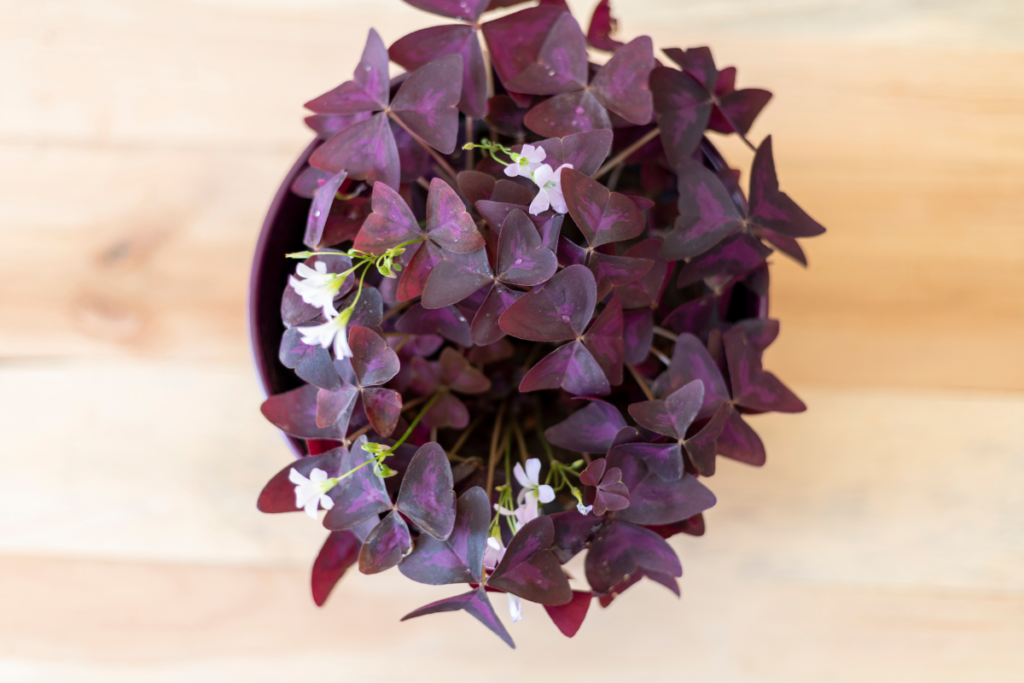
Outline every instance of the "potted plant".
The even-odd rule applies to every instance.
[[[268,395],[262,413],[287,435],[297,458],[270,479],[257,501],[262,512],[306,512],[327,527],[327,538],[312,568],[313,596],[319,605],[350,566],[371,574],[395,567],[414,582],[465,587],[406,616],[465,610],[512,646],[490,597],[505,592],[515,622],[523,599],[541,604],[564,635],[575,635],[594,600],[604,607],[644,577],[679,593],[680,561],[665,539],[679,533],[704,534],[703,513],[716,502],[706,483],[721,456],[760,467],[765,447],[746,420],[759,412],[802,412],[804,404],[760,363],[780,329],[768,315],[769,257],[775,250],[807,264],[797,240],[825,231],[779,188],[769,136],[755,145],[745,136],[771,94],[760,89],[736,89],[736,68],[717,69],[708,48],[656,50],[648,36],[619,43],[607,0],[598,5],[586,34],[560,2],[545,2],[490,19],[486,11],[519,3],[504,0],[408,0],[409,4],[446,18],[447,24],[409,34],[387,48],[373,29],[351,79],[306,104],[316,139],[301,156],[273,202],[258,245],[251,286],[251,331],[258,372]],[[705,136],[706,130],[738,135],[757,152],[745,184]],[[562,565],[583,552],[586,584],[572,587]],[[407,70],[389,79],[389,61]]]

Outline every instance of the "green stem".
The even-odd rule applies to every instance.
[[[427,402],[416,416],[403,435],[389,450],[389,455],[394,453],[408,438],[426,413],[436,402],[440,397],[442,392],[438,391]]]

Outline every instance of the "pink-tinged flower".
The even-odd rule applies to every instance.
[[[297,265],[296,274],[300,277],[289,276],[289,284],[298,293],[305,303],[322,309],[327,319],[339,315],[334,306],[334,299],[345,280],[345,276],[341,274],[328,273],[326,263],[319,261],[311,268],[302,262]]]
[[[530,178],[535,171],[541,166],[546,157],[546,151],[541,147],[527,144],[523,146],[521,153],[511,153],[512,163],[508,164],[504,171],[506,176],[511,177],[515,177],[520,176]]]
[[[317,519],[318,506],[322,506],[325,510],[330,510],[333,506],[333,501],[327,494],[336,484],[335,479],[328,479],[327,474],[323,469],[313,468],[308,479],[296,469],[292,468],[289,473],[289,481],[295,484],[296,507],[305,511],[312,519]]]
[[[509,593],[508,596],[510,616],[513,623],[518,622],[522,617],[522,603],[519,597]]]
[[[344,310],[336,316],[328,319],[325,323],[315,326],[298,328],[304,343],[311,345],[319,345],[325,348],[329,348],[333,342],[335,358],[339,360],[352,357],[353,355],[348,343],[347,325],[353,310],[349,308]]]
[[[539,482],[541,463],[536,457],[527,460],[525,470],[520,462],[516,464],[513,471],[515,477],[522,488],[517,499],[521,508],[526,507],[522,514],[526,521],[519,517],[519,511],[517,508],[517,518],[522,525],[538,516],[538,503],[547,503],[553,501],[555,497],[553,487]]]
[[[549,208],[553,208],[557,213],[564,214],[568,211],[563,195],[561,175],[563,169],[573,168],[573,164],[564,164],[557,169],[553,171],[549,165],[543,164],[533,173],[532,178],[539,188],[538,194],[534,198],[529,208],[530,214],[537,215],[545,211]]]
[[[487,544],[484,552],[483,561],[484,567],[490,571],[493,571],[501,561],[505,553],[506,549],[498,538],[492,536],[487,539]]]

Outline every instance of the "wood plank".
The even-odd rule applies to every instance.
[[[777,580],[837,581],[868,586],[919,586],[1024,591],[1024,491],[1024,397],[810,389],[796,386],[811,408],[807,415],[760,415],[751,419],[770,453],[767,467],[755,469],[724,460],[709,485],[721,502],[708,515],[709,536],[682,542],[684,563],[693,570],[710,564]],[[309,564],[325,533],[302,514],[263,516],[254,511],[255,497],[266,480],[291,460],[283,443],[258,412],[258,389],[246,365],[153,364],[123,361],[117,364],[9,365],[0,370],[6,397],[0,415],[4,452],[27,455],[11,459],[0,482],[0,553],[238,564]]]
[[[315,3],[298,6],[98,0],[88,3],[14,3],[3,36],[0,178],[9,191],[0,212],[0,307],[5,319],[19,321],[0,330],[0,356],[110,357],[124,352],[166,358],[239,359],[246,353],[243,311],[248,257],[262,213],[290,159],[305,142],[300,103],[346,75],[360,40],[338,40],[339,26],[368,26],[380,16],[345,4],[330,9]],[[661,3],[638,3],[623,29],[652,32],[662,46],[698,35],[711,42],[721,63],[739,63],[741,84],[769,85],[777,94],[752,136],[773,132],[783,186],[831,231],[807,244],[813,267],[806,273],[782,261],[776,266],[774,309],[786,331],[769,359],[781,376],[798,382],[1003,389],[1024,389],[1024,363],[1015,351],[1024,335],[1024,300],[1009,294],[1024,288],[1024,220],[1015,205],[1024,185],[1024,137],[1015,125],[1024,109],[1024,55],[1008,37],[994,41],[1001,51],[958,40],[920,44],[920,30],[901,38],[890,28],[914,23],[939,35],[956,9],[895,10],[855,30],[838,21],[844,9],[821,2],[803,11],[783,5],[749,10],[766,23],[761,31],[751,19],[728,29],[722,12],[705,3],[684,12]],[[382,27],[391,38],[431,18],[405,9]],[[963,22],[1006,19],[1000,4],[987,3]],[[725,150],[738,166],[749,162],[749,153],[727,140]],[[42,253],[59,278],[23,258]],[[60,176],[77,181],[52,187]],[[821,42],[831,29],[838,39]]]

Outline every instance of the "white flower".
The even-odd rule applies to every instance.
[[[498,505],[493,506],[500,515],[509,516],[515,515],[517,523],[517,528],[520,528],[527,523],[537,518],[539,514],[538,507],[535,502],[532,504],[528,501],[520,505],[514,510],[507,509]]]
[[[487,545],[484,552],[483,564],[489,571],[493,571],[501,561],[504,555],[506,550],[499,539],[492,536],[487,539]]]
[[[578,512],[582,515],[586,515],[593,509],[593,505],[586,506],[582,503],[578,503],[577,508]]]
[[[518,622],[522,617],[522,603],[519,597],[509,593],[508,595],[510,616],[513,623]]]
[[[289,480],[295,485],[296,507],[304,510],[312,519],[317,519],[318,504],[329,511],[333,506],[333,500],[326,494],[337,484],[336,480],[327,478],[327,474],[323,469],[313,468],[308,479],[296,469],[292,468],[289,472]]]
[[[526,510],[523,511],[523,517],[529,521],[537,517],[538,502],[545,503],[553,501],[555,497],[553,488],[545,484],[540,484],[539,479],[541,467],[541,461],[535,457],[527,460],[525,470],[519,462],[515,465],[513,473],[522,488],[517,499],[521,504],[525,501]],[[518,509],[516,518],[519,518]]]
[[[298,328],[303,341],[308,345],[319,345],[325,348],[329,348],[333,342],[336,359],[340,360],[346,358],[352,357],[352,353],[347,340],[347,325],[353,309],[349,308],[322,324],[314,326]]]
[[[564,164],[557,169],[553,171],[549,165],[543,164],[533,173],[532,178],[539,188],[539,192],[533,200],[529,208],[530,214],[537,215],[545,211],[550,207],[560,214],[567,213],[567,206],[563,197],[561,176],[563,169],[574,167],[570,164]]]
[[[341,274],[330,273],[326,272],[327,265],[322,261],[317,261],[312,268],[303,263],[297,264],[296,273],[301,279],[294,276],[289,276],[289,283],[306,303],[322,309],[326,317],[330,318],[338,315],[333,302],[345,279]]]
[[[507,165],[504,171],[507,177],[513,177],[521,176],[530,178],[534,171],[538,169],[546,157],[546,152],[542,147],[525,144],[523,147],[521,153],[511,153],[512,163]]]

